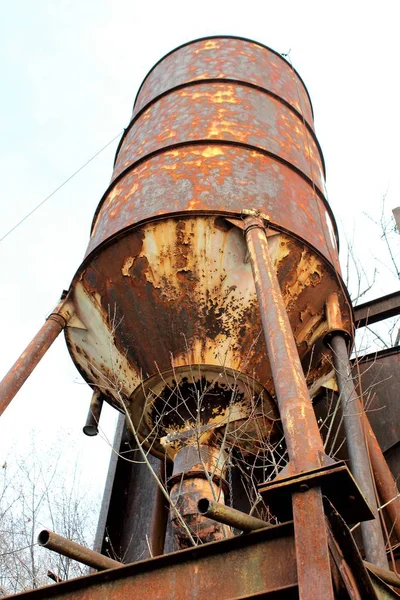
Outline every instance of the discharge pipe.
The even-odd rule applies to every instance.
[[[39,534],[37,540],[40,546],[47,548],[64,556],[70,558],[100,571],[123,566],[123,564],[119,562],[81,545],[69,539],[55,533],[49,530],[42,530]]]
[[[100,419],[103,403],[103,396],[99,390],[95,390],[92,396],[86,422],[83,428],[83,433],[88,436],[92,437],[98,435],[98,424]]]
[[[267,522],[230,507],[224,504],[213,501],[207,498],[201,498],[198,502],[198,511],[203,516],[237,529],[247,532],[265,528],[271,525]]]

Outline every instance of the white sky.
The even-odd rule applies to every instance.
[[[318,2],[306,1],[204,0],[197,2],[171,0],[165,2],[54,0],[4,2],[0,27],[1,95],[1,172],[0,237],[37,204],[128,124],[135,94],[144,76],[156,61],[177,45],[198,37],[220,34],[240,35],[259,41],[282,53],[291,50],[291,60],[307,85],[314,107],[317,136],[325,156],[329,200],[341,231],[343,223],[351,236],[354,220],[363,263],[369,265],[379,242],[370,221],[362,216],[364,211],[377,216],[382,196],[386,191],[388,209],[400,205],[399,144],[400,137],[399,100],[399,5],[395,0]],[[45,320],[81,262],[88,242],[92,215],[110,179],[117,141],[0,244],[1,270],[0,290],[1,318],[0,377],[5,373]],[[81,433],[91,392],[80,380],[61,336],[0,420],[0,462],[13,445],[24,447],[32,427],[47,440],[63,444],[73,457],[80,451],[84,475],[96,478],[97,489],[101,489],[108,460],[108,447],[101,438],[88,439]],[[399,283],[383,267],[373,297],[396,290]],[[109,409],[103,423],[112,439],[113,410]]]

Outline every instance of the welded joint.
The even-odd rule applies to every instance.
[[[338,335],[344,338],[349,349],[352,342],[352,337],[348,331],[343,328],[343,322],[340,305],[339,296],[338,292],[334,292],[329,295],[325,303],[325,315],[329,330],[325,335],[323,339],[325,345],[330,347],[330,343],[333,337]]]
[[[269,216],[256,209],[242,209],[241,215],[245,225],[244,230],[245,236],[251,229],[260,229],[265,232],[266,228],[266,223],[269,224]]]
[[[257,209],[243,209],[241,212],[242,217],[249,217],[247,216],[259,217],[264,220],[269,221],[271,221],[270,220],[269,216],[265,213],[264,213]]]
[[[64,329],[68,323],[75,313],[75,308],[73,303],[71,299],[65,291],[64,291],[61,296],[60,300],[58,304],[51,313],[47,316],[46,321],[51,320],[55,322]]]

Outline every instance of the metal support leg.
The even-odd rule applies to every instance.
[[[309,395],[298,353],[272,260],[269,251],[263,220],[257,216],[245,217],[246,240],[250,257],[276,395],[290,461],[296,473],[317,468],[324,464],[325,455],[322,441]],[[293,495],[293,514],[295,530],[297,566],[300,596],[301,600],[333,600],[333,591],[328,549],[328,539],[320,488],[314,488]]]
[[[153,557],[162,555],[164,553],[164,549],[169,510],[169,506],[167,506],[166,500],[159,486],[157,486],[155,494],[156,494],[151,523],[150,544]],[[165,485],[165,474],[166,466],[163,460],[159,469],[159,479],[162,484]]]
[[[50,315],[45,323],[19,358],[0,383],[0,417],[19,390],[55,340],[59,334],[65,327],[70,317],[72,316],[66,300],[62,300]]]
[[[388,568],[384,539],[377,510],[377,505],[366,442],[362,416],[364,409],[359,401],[355,390],[351,368],[348,357],[347,343],[342,334],[339,332],[332,335],[330,342],[333,352],[333,358],[341,400],[343,417],[343,424],[348,447],[351,470],[375,517],[374,521],[366,521],[361,523],[361,529],[365,554],[368,561],[381,567]]]
[[[333,598],[333,593],[330,589],[332,585],[326,523],[321,490],[318,486],[305,492],[294,493],[292,497],[293,517],[295,528],[296,560],[300,594],[301,599]]]
[[[393,527],[398,540],[400,541],[400,501],[398,488],[374,433],[368,418],[362,406],[360,400],[359,402],[362,413],[364,430],[366,435],[369,455],[376,484],[380,498],[383,504],[387,504],[385,510]]]

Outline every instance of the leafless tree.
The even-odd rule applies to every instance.
[[[397,289],[400,276],[400,238],[394,217],[387,207],[387,198],[385,193],[380,204],[378,213],[374,215],[364,213],[365,222],[360,225],[357,231],[353,228],[352,235],[345,235],[346,255],[344,267],[344,278],[354,306],[371,298],[383,295],[389,284],[392,283],[391,287]],[[398,344],[400,320],[397,316],[373,326],[368,325],[357,333],[357,352],[362,353],[368,353]],[[367,226],[368,235],[364,233],[364,225]]]
[[[0,473],[0,596],[5,596],[51,583],[47,574],[49,570],[56,578],[63,580],[84,574],[87,570],[83,566],[69,559],[60,556],[38,546],[36,538],[41,529],[50,528],[67,537],[85,545],[91,545],[95,525],[92,507],[79,485],[79,479],[76,471],[69,474],[59,448],[57,454],[40,451],[33,440],[27,453],[22,457],[13,452],[4,460]]]

